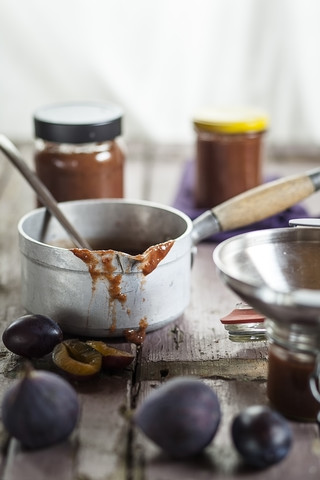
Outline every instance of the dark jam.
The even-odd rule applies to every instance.
[[[97,145],[87,146],[64,146],[64,149],[59,145],[47,142],[43,144],[43,148],[37,150],[35,154],[35,165],[37,173],[40,178],[47,187],[58,202],[81,199],[100,198],[119,198],[123,197],[124,193],[123,179],[124,175],[124,155],[116,141],[110,141]]]
[[[210,132],[202,132],[198,131],[197,146],[197,156],[195,178],[195,203],[197,207],[206,208],[213,207],[247,190],[262,184],[261,147],[261,133],[250,134],[242,135],[218,134]]]
[[[118,106],[108,103],[86,102],[69,102],[49,105],[39,108],[34,115],[35,141],[35,154],[34,158],[36,171],[42,181],[58,202],[96,198],[123,198],[123,174],[125,157],[121,146],[121,129],[122,111]]]
[[[128,329],[124,331],[124,335],[127,342],[137,344],[135,345],[140,345],[144,342],[148,325],[148,323],[145,318],[144,318],[140,320],[138,329]]]
[[[268,119],[265,113],[251,107],[219,108],[206,107],[197,112],[193,120],[196,133],[196,152],[194,190],[194,201],[196,207],[203,208],[212,208],[237,195],[262,183],[262,155],[263,151],[262,138],[268,126]]]
[[[268,380],[267,385],[267,394],[273,406],[288,418],[305,421],[315,421],[320,408],[320,404],[314,398],[311,392],[309,384],[309,378],[315,367],[315,357],[310,354],[291,352],[277,345],[271,344],[269,348]]]
[[[127,294],[122,291],[122,281],[124,276],[130,274],[134,268],[135,273],[132,282],[139,282],[141,291],[145,277],[151,273],[166,256],[172,248],[174,241],[168,241],[150,247],[144,252],[133,256],[129,255],[130,261],[125,263],[125,268],[122,260],[129,254],[114,250],[98,250],[92,251],[85,249],[73,248],[71,250],[75,256],[82,260],[87,265],[92,281],[92,294],[96,289],[98,281],[106,281],[108,294],[110,311],[113,310],[112,306],[116,301],[121,303],[124,308],[127,300]],[[137,345],[143,343],[148,325],[147,317],[145,317],[140,320],[138,329],[125,329],[125,336],[128,341]],[[117,324],[117,319],[114,314],[110,330],[115,331]]]

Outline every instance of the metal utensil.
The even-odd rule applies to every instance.
[[[202,238],[224,230],[243,226],[276,213],[313,193],[320,188],[320,168],[315,171],[269,183],[248,191],[220,205],[194,221],[179,210],[151,202],[121,199],[93,199],[59,203],[60,207],[71,221],[80,227],[83,234],[97,250],[88,255],[84,252],[73,252],[64,244],[65,236],[62,228],[50,219],[45,236],[42,236],[45,209],[39,209],[26,215],[18,225],[22,265],[22,295],[24,307],[31,312],[41,311],[54,318],[70,333],[86,336],[121,336],[129,329],[140,329],[140,322],[148,324],[148,331],[159,328],[179,317],[188,305],[190,297],[191,266],[197,244]],[[146,262],[154,268],[146,274],[143,266]],[[46,293],[49,285],[51,289],[49,297]],[[26,280],[32,277],[32,282]]]
[[[310,376],[309,381],[311,392],[315,400],[320,404],[320,388],[319,384],[320,376],[320,354],[319,352],[316,358],[314,370]],[[317,416],[317,421],[319,433],[320,433],[320,409]]]
[[[307,352],[315,355],[315,362],[314,369],[309,378],[310,390],[315,400],[320,404],[320,350],[319,345],[320,309],[320,235],[319,220],[315,219],[311,222],[301,219],[295,219],[290,223],[298,227],[263,230],[239,235],[223,242],[217,246],[213,254],[214,261],[222,278],[228,286],[246,302],[266,317],[268,325],[275,323],[286,328],[292,336],[291,347],[298,352]],[[316,419],[320,429],[320,410]],[[309,337],[313,338],[311,343]]]
[[[251,249],[250,259],[247,257],[247,262],[251,263],[251,271],[262,278],[266,276],[257,273],[263,267],[263,262],[264,255],[263,253],[258,261],[258,255],[253,251],[258,249],[268,248],[269,252],[267,262],[268,263],[267,270],[272,269],[269,274],[272,285],[277,276],[273,273],[275,268],[274,262],[278,263],[281,256],[281,266],[277,265],[276,269],[278,273],[280,268],[282,278],[288,275],[288,272],[296,272],[297,279],[297,283],[305,281],[305,273],[301,273],[303,269],[309,268],[313,270],[314,265],[311,261],[307,267],[294,268],[294,264],[288,265],[288,250],[292,250],[291,242],[294,243],[297,255],[300,248],[306,248],[302,245],[307,241],[314,242],[318,242],[318,237],[317,233],[303,232],[297,231],[290,234],[290,230],[285,234],[288,238],[292,237],[292,241],[287,242],[286,247],[280,247],[272,244],[278,242],[282,243],[283,234],[281,229],[271,230],[266,234],[266,231],[262,232],[264,239],[256,242],[252,239],[259,233],[252,233],[249,242],[245,241],[243,245],[245,250],[242,254],[233,252],[234,256],[230,262],[239,261],[240,255],[242,259],[247,256],[246,252]],[[283,308],[288,308],[290,305],[294,310],[301,300],[305,308],[312,307],[318,308],[319,302],[319,295],[318,290],[312,292],[314,285],[312,285],[312,290],[306,290],[301,283],[300,290],[287,292],[289,287],[285,286],[284,291],[273,292],[273,285],[269,286],[267,281],[267,285],[258,286],[252,296],[259,296],[259,309],[263,311],[268,307],[269,315],[277,319],[280,315],[273,304],[272,311],[270,306],[261,305],[265,300],[268,304],[273,301],[276,304],[283,303]],[[250,325],[241,321],[233,322],[229,321],[225,328],[229,331],[229,335],[234,337],[246,339],[252,336],[252,329],[257,332],[263,333],[264,329],[261,324],[257,323]],[[227,254],[228,248],[236,248],[240,245],[238,237],[234,236],[226,250],[224,242],[217,249],[215,256],[215,260],[221,268],[221,263],[225,263],[224,259]],[[289,220],[289,225],[296,227],[320,227],[320,218],[296,218]],[[238,282],[236,290],[239,295],[243,297],[243,290],[247,290],[249,286],[241,286]],[[229,286],[235,290],[232,286],[235,278],[227,280],[223,273],[223,276]],[[228,275],[233,278],[234,274],[229,270]],[[273,249],[277,254],[271,253],[271,265],[270,262],[270,253]],[[299,263],[298,257],[294,254],[296,263]],[[298,281],[299,271],[303,278]],[[280,318],[285,318],[282,310]],[[287,250],[281,254],[281,248]],[[235,272],[237,266],[233,265]],[[257,298],[252,302],[256,304]],[[290,319],[293,315],[290,311]],[[236,305],[247,305],[240,303]],[[299,242],[302,246],[297,246]],[[269,247],[265,246],[270,243]],[[241,277],[237,277],[239,281]],[[253,283],[255,281],[252,276]]]
[[[45,185],[41,181],[37,175],[26,164],[19,151],[11,141],[4,135],[0,134],[0,149],[9,159],[25,178],[34,190],[42,203],[59,222],[66,231],[76,247],[92,250],[89,244],[80,234],[69,221],[63,213],[52,195]]]
[[[236,292],[242,299],[267,317],[282,322],[298,322],[302,319],[320,325],[320,228],[313,228],[309,227],[299,228],[287,228],[271,229],[251,232],[228,239],[217,246],[214,252],[214,261],[222,278],[230,288]]]

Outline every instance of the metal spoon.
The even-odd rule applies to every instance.
[[[0,134],[0,149],[10,160],[25,178],[36,193],[39,199],[42,203],[59,222],[64,228],[72,240],[76,247],[92,250],[89,244],[70,223],[62,212],[54,198],[50,192],[35,173],[28,167],[17,148],[15,146],[6,136]]]
[[[317,353],[315,361],[315,365],[314,370],[311,374],[309,378],[309,384],[311,391],[312,394],[314,398],[319,404],[320,406],[320,383],[319,385],[320,377],[320,353]],[[320,409],[317,416],[317,421],[319,432],[320,434]]]

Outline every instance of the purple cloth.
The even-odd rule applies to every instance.
[[[295,218],[308,217],[307,211],[301,205],[295,205],[284,211],[243,228],[225,232],[221,232],[206,239],[208,241],[220,242],[226,239],[239,234],[251,231],[272,228],[288,227],[289,220]],[[188,215],[193,220],[206,210],[206,209],[197,208],[194,204],[193,191],[194,165],[194,161],[188,161],[184,168],[180,184],[174,201],[173,206]]]

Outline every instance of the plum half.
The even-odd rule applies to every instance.
[[[101,370],[102,362],[102,354],[86,343],[76,339],[67,339],[55,346],[52,355],[53,362],[59,369],[74,379],[85,379],[93,377]]]
[[[102,368],[109,370],[116,370],[123,369],[130,365],[134,359],[134,355],[130,353],[111,346],[102,341],[94,340],[89,340],[85,342],[102,354]]]

